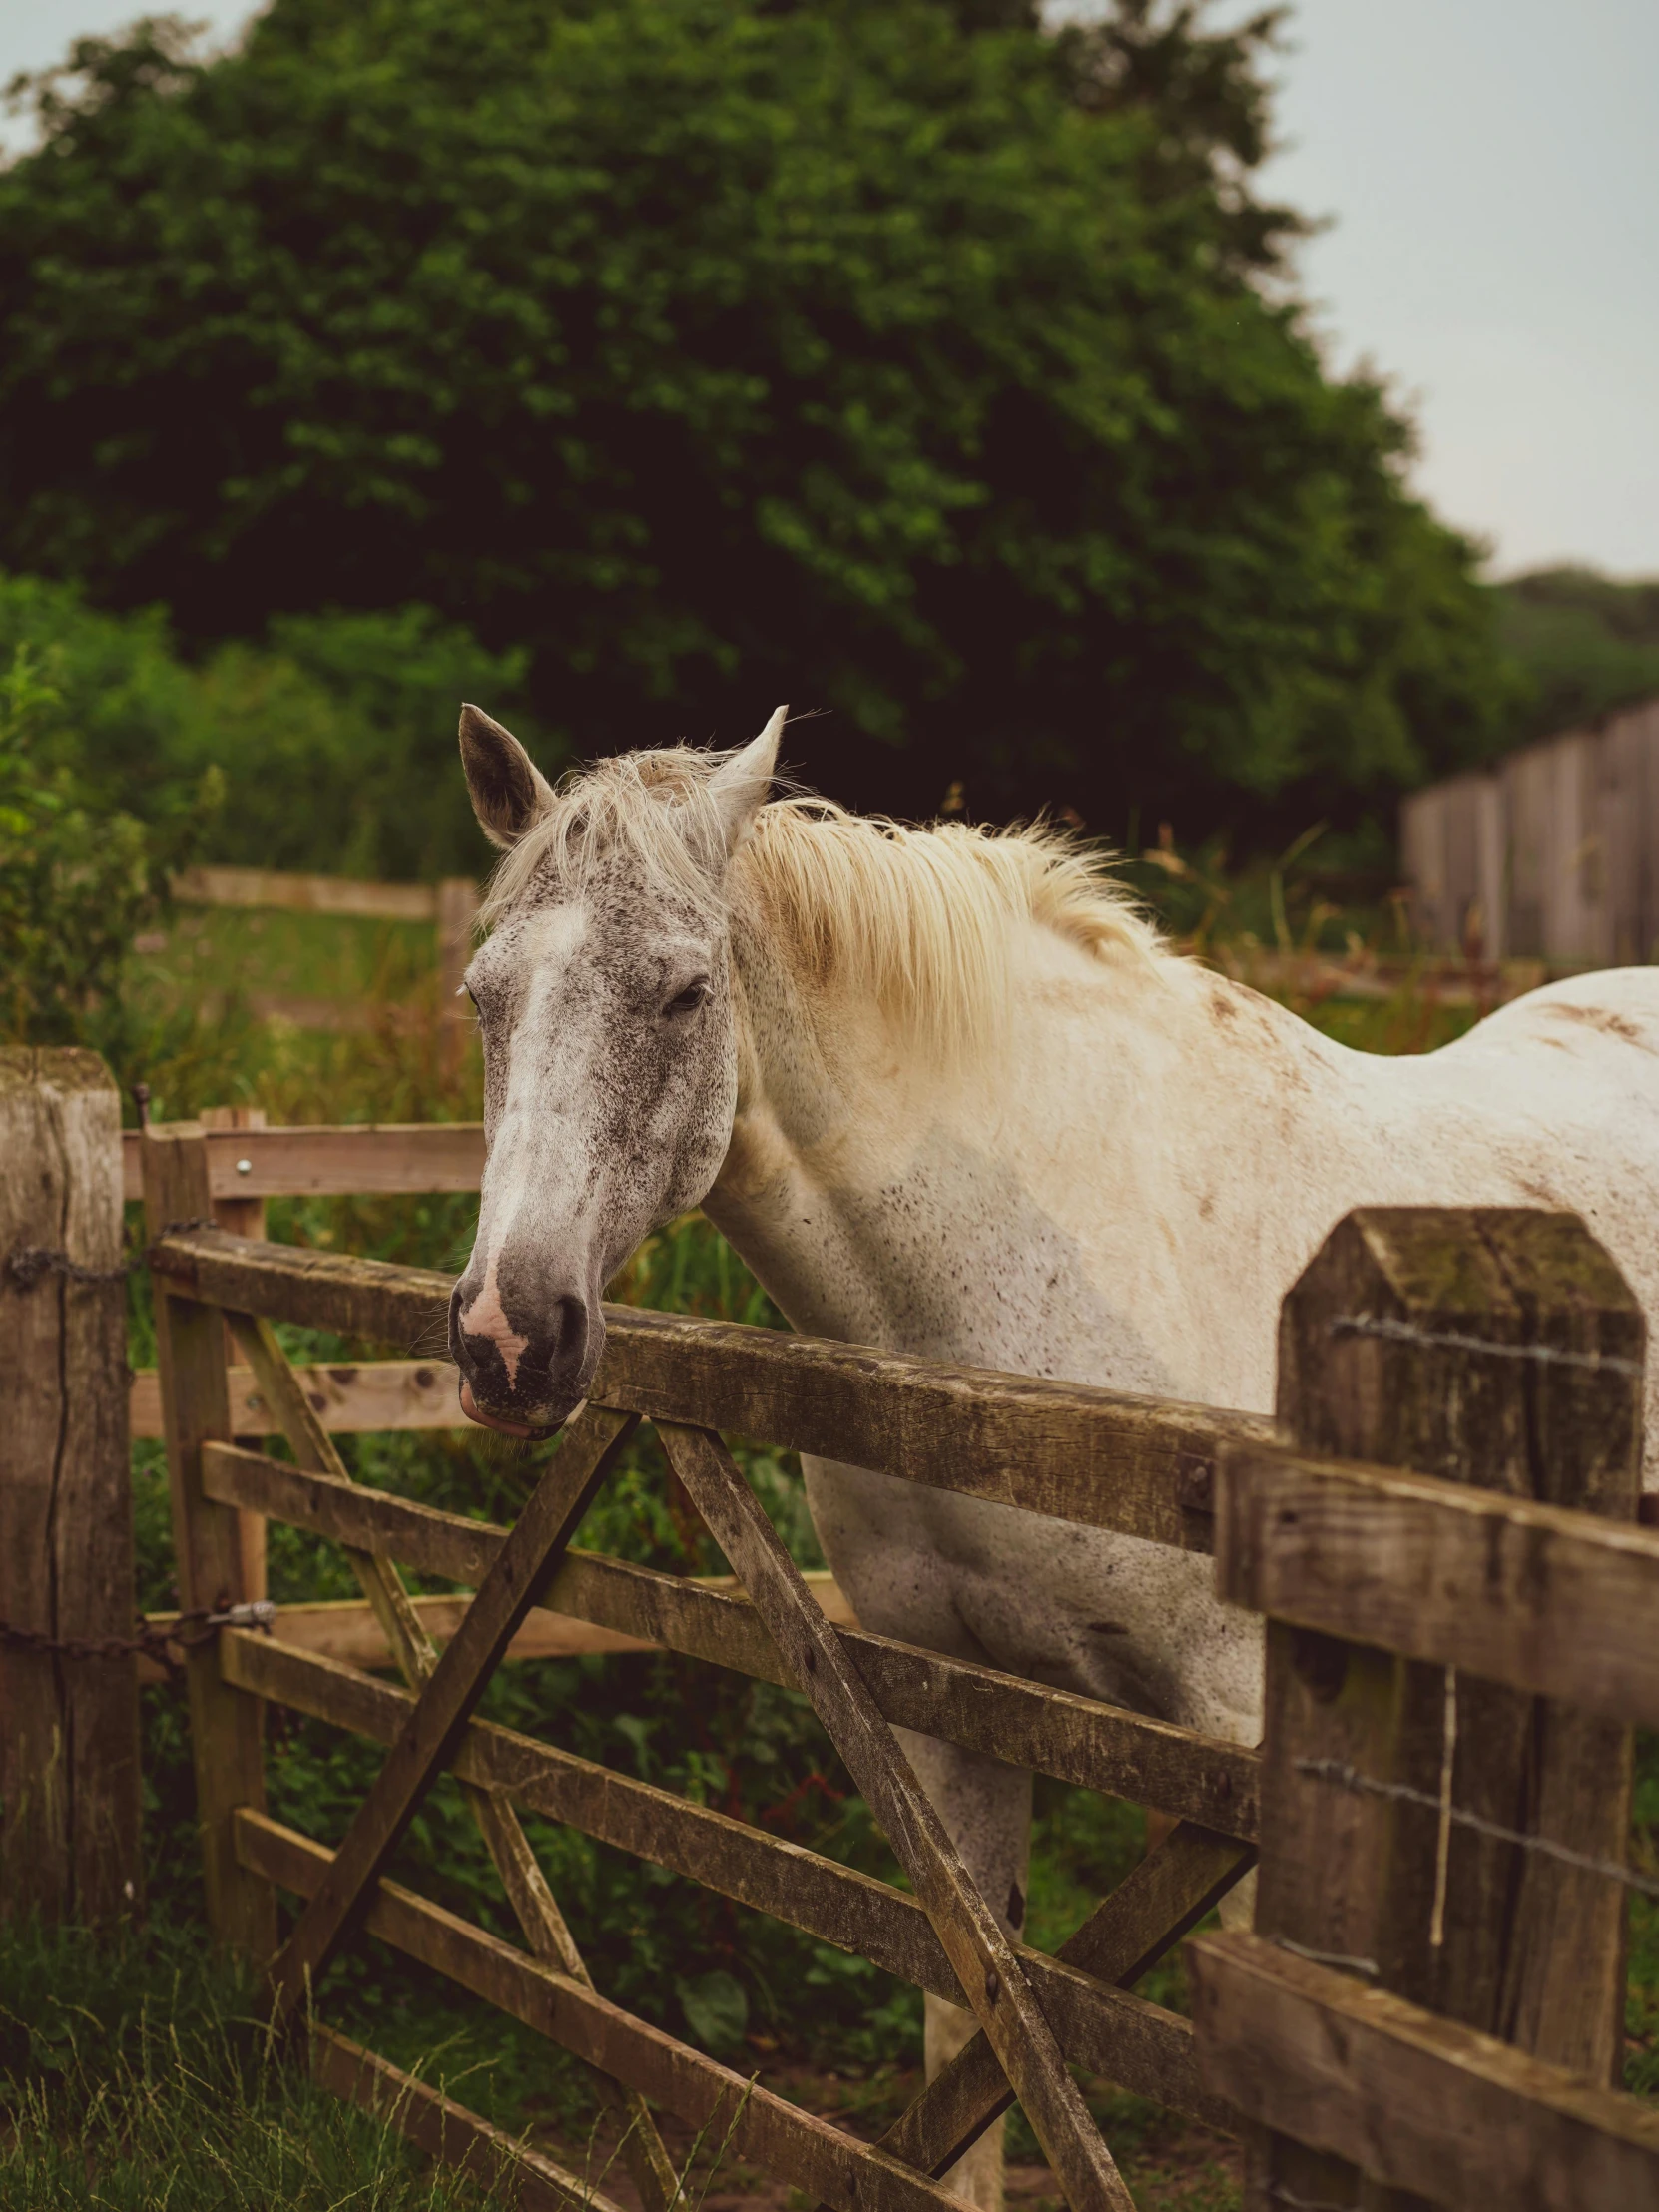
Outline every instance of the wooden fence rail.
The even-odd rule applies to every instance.
[[[1070,2083],[1068,2060],[1248,2141],[1250,2212],[1299,2203],[1557,2206],[1659,2205],[1659,2119],[1615,2088],[1632,1723],[1659,1720],[1659,1536],[1634,1526],[1645,1337],[1629,1291],[1577,1221],[1543,1214],[1358,1214],[1339,1226],[1285,1305],[1276,1420],[926,1363],[761,1331],[614,1308],[594,1392],[514,1528],[495,1527],[352,1483],[329,1438],[344,1429],[454,1421],[453,1373],[441,1355],[449,1278],[193,1226],[210,1213],[249,1229],[278,1190],[470,1188],[482,1156],[476,1129],[294,1132],[176,1125],[131,1141],[152,1224],[160,1371],[133,1384],[134,1425],[166,1437],[183,1604],[217,1608],[255,1593],[250,1528],[273,1516],[341,1544],[366,1594],[359,1605],[278,1609],[274,1637],[231,1625],[185,1654],[211,1917],[218,1936],[266,1965],[286,2008],[365,1928],[576,2051],[634,2124],[630,2165],[648,2212],[666,2212],[674,2182],[646,2103],[731,2134],[736,2151],[840,2212],[958,2205],[940,2178],[1017,2094],[1074,2207],[1131,2207],[1121,2173]],[[1214,1556],[1221,1593],[1268,1616],[1266,1738],[1257,1751],[862,1631],[826,1578],[803,1579],[780,1548],[722,1437],[837,1456],[937,1487]],[[516,1820],[530,1809],[843,1947],[975,2012],[981,2031],[875,2146],[862,2143],[613,2005],[595,1988]],[[910,1888],[883,1884],[713,1811],[473,1716],[492,1667],[516,1651],[661,1648],[805,1691],[895,1847]],[[1017,1943],[977,1895],[914,1780],[893,1729],[912,1729],[1167,1812],[1175,1829],[1050,1958]],[[639,1422],[651,1421],[738,1577],[689,1581],[569,1548],[580,1515]],[[569,2175],[320,2026],[311,2051],[318,2078],[383,2112],[441,2158],[501,2177],[529,2203],[570,2203]],[[336,1852],[269,1819],[264,1801],[262,1709],[281,1704],[388,1747],[380,1776]],[[526,1934],[519,1950],[384,1880],[386,1858],[438,1772],[457,1775]],[[270,1327],[285,1320],[398,1355],[290,1370]],[[1135,1996],[1135,1980],[1187,1937],[1194,2021]],[[1255,1935],[1189,1936],[1261,1857]],[[410,1599],[399,1569],[461,1584],[462,1594]],[[298,1915],[278,1949],[278,1892]],[[277,1433],[290,1459],[252,1447]]]
[[[200,865],[174,874],[169,887],[175,902],[226,908],[274,909],[433,925],[440,1014],[456,1038],[463,1033],[464,1010],[454,1004],[471,952],[480,900],[476,883],[468,877],[451,877],[434,884],[374,881],[224,865]],[[278,996],[256,1001],[256,1009],[294,1020],[298,1026],[358,1027],[353,1010],[326,999],[284,999]]]
[[[1251,1751],[833,1622],[782,1553],[715,1431],[724,1427],[778,1446],[833,1447],[938,1485],[1208,1550],[1218,1445],[1268,1440],[1264,1422],[794,1340],[771,1333],[611,1309],[612,1344],[590,1399],[591,1457],[568,1437],[543,1480],[544,1503],[505,1531],[350,1484],[293,1425],[307,1387],[250,1370],[300,1464],[233,1443],[224,1354],[211,1374],[199,1357],[186,1397],[180,1353],[212,1338],[195,1317],[226,1315],[243,1346],[253,1318],[300,1320],[407,1352],[438,1343],[449,1279],[188,1228],[160,1236],[151,1251],[164,1353],[159,1386],[185,1546],[210,1553],[239,1513],[270,1514],[340,1540],[351,1555],[443,1575],[477,1590],[425,1686],[399,1690],[316,1652],[231,1630],[220,1636],[198,1736],[214,1912],[223,1936],[269,1958],[273,1882],[309,1901],[276,1970],[277,1988],[297,1992],[359,1922],[549,2029],[617,2081],[701,2122],[731,2090],[722,2068],[614,2009],[552,1965],[509,1952],[379,1880],[385,1854],[441,1765],[473,1788],[543,1812],[868,1956],[978,2013],[988,2033],[883,2151],[784,2112],[757,2089],[737,2114],[736,2145],[840,2207],[948,2201],[936,2179],[1008,2102],[1010,2074],[1075,2204],[1128,2206],[1122,2179],[1070,2081],[1065,2056],[1217,2124],[1229,2114],[1197,2084],[1188,2023],[1120,1987],[1168,1949],[1254,1862],[1256,1762]],[[807,1689],[899,1849],[916,1894],[889,1889],[712,1812],[468,1718],[487,1671],[534,1618],[527,1578],[545,1583],[541,1612]],[[898,1750],[893,1725],[922,1730],[1166,1809],[1179,1824],[1131,1887],[1107,1901],[1059,1960],[1019,1950],[977,1896]],[[651,1417],[748,1588],[723,1590],[568,1551],[568,1532],[617,1445],[643,1415]],[[356,1825],[333,1856],[269,1822],[245,1763],[254,1736],[250,1716],[275,1699],[388,1743],[393,1752]],[[208,1171],[202,1133],[153,1129],[145,1139],[154,1217]]]

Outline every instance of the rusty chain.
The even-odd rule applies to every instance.
[[[271,1635],[276,1612],[275,1602],[263,1599],[190,1609],[177,1614],[167,1626],[142,1621],[136,1634],[101,1638],[68,1636],[60,1637],[0,1620],[0,1647],[80,1660],[149,1656],[162,1665],[170,1682],[177,1684],[181,1669],[172,1647],[187,1651],[210,1641],[222,1626],[254,1628]]]
[[[50,1275],[81,1283],[98,1284],[119,1282],[149,1266],[150,1246],[131,1260],[109,1269],[91,1268],[75,1261],[61,1248],[19,1245],[0,1262],[0,1282],[24,1294],[34,1290]],[[166,1223],[159,1234],[164,1236],[219,1226],[209,1218],[197,1218]]]

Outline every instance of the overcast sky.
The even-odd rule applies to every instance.
[[[1279,133],[1287,145],[1265,177],[1265,189],[1332,225],[1302,250],[1304,283],[1335,366],[1365,361],[1386,375],[1419,424],[1422,450],[1414,478],[1440,514],[1490,544],[1494,573],[1572,559],[1624,574],[1659,575],[1659,0],[1295,0],[1280,74]],[[75,34],[114,27],[140,12],[126,0],[0,0],[0,77],[57,60]],[[202,0],[185,11],[230,37],[250,11],[226,0]],[[1228,20],[1256,11],[1243,0],[1219,0]]]

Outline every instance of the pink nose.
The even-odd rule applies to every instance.
[[[494,1344],[503,1362],[509,1388],[516,1388],[519,1364],[531,1340],[514,1330],[500,1299],[495,1262],[492,1258],[479,1294],[460,1317],[460,1327],[467,1336],[486,1339]]]

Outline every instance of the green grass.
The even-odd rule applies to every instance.
[[[0,2212],[471,2212],[496,2198],[429,2167],[396,2135],[312,2085],[292,2057],[274,2047],[258,2025],[255,1988],[207,1951],[199,1933],[159,1921],[92,1940],[77,1931],[7,1930],[0,1934]]]

